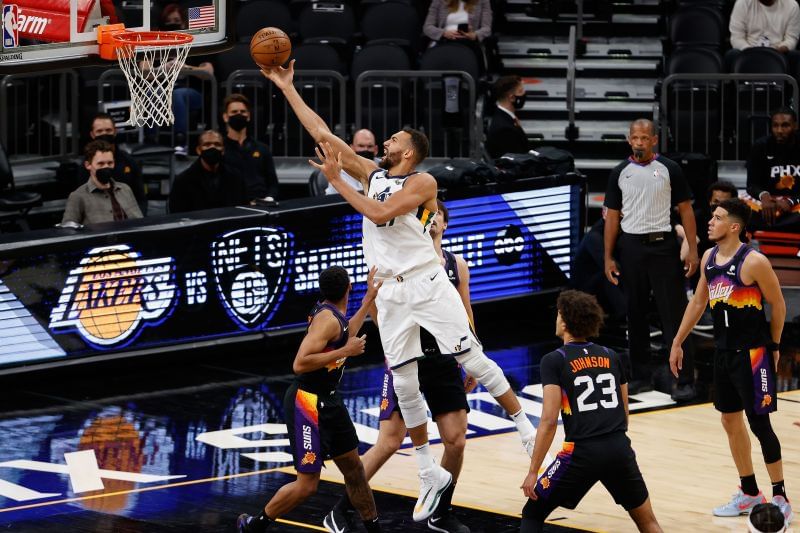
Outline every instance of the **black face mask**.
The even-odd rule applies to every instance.
[[[165,31],[174,31],[181,30],[182,28],[182,24],[178,23],[165,23],[167,24],[162,24],[161,30]]]
[[[229,116],[228,121],[228,126],[233,130],[238,132],[246,128],[249,122],[248,118],[241,114],[237,114]]]
[[[367,150],[364,150],[356,152],[357,155],[370,160],[374,160],[375,155],[373,151]]]
[[[523,95],[516,95],[514,96],[513,107],[516,109],[520,109],[524,106],[526,99],[526,93],[521,94]]]
[[[104,141],[114,145],[116,144],[116,135],[112,134],[105,134],[103,135],[99,135],[95,136],[94,140]]]
[[[98,182],[105,185],[110,183],[114,175],[114,168],[102,168],[95,171],[95,176]]]
[[[211,166],[217,165],[221,160],[223,155],[222,151],[216,148],[208,148],[210,149],[203,150],[200,155],[201,159]]]

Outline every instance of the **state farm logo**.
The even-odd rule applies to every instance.
[[[146,325],[157,325],[166,318],[176,299],[175,266],[173,258],[142,259],[140,254],[125,244],[91,249],[78,267],[70,271],[56,307],[51,312],[49,328],[56,332],[76,330],[87,342],[101,346],[109,346],[134,339]]]
[[[276,299],[286,289],[287,260],[291,239],[291,235],[276,228],[263,227],[236,230],[222,236],[211,245],[212,269],[217,290],[227,312],[237,323],[246,328],[253,328],[261,326],[263,321],[275,307]]]

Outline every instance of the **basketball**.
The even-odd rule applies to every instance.
[[[283,30],[273,27],[268,27],[260,30],[252,37],[250,45],[250,53],[252,58],[257,65],[262,68],[268,68],[283,65],[288,59],[291,53],[291,43],[289,38]]]

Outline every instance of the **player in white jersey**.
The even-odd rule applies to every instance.
[[[441,495],[451,484],[451,475],[436,463],[429,451],[426,408],[419,386],[416,360],[421,357],[420,326],[429,331],[436,339],[442,353],[453,355],[468,374],[479,381],[515,421],[528,455],[532,454],[535,431],[503,373],[496,363],[486,356],[479,343],[472,343],[468,318],[458,293],[449,280],[437,256],[428,229],[437,208],[437,183],[430,174],[417,172],[414,167],[427,157],[428,141],[424,134],[409,128],[396,133],[384,142],[384,154],[379,167],[374,161],[358,156],[344,141],[333,135],[327,125],[302,99],[293,84],[294,59],[287,68],[279,67],[264,70],[263,74],[280,88],[304,127],[320,146],[316,152],[323,164],[308,161],[322,171],[333,187],[363,216],[363,247],[367,264],[377,266],[376,278],[385,281],[376,301],[384,354],[391,368],[400,409],[416,450],[421,484],[420,495],[412,517],[417,521],[426,520],[435,511]],[[340,178],[342,169],[362,183],[366,196],[355,190]]]

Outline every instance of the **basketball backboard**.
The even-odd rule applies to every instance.
[[[142,31],[163,30],[175,30],[192,34],[194,38],[191,53],[211,52],[227,45],[232,35],[227,31],[231,19],[231,0],[178,0],[174,2],[167,0],[0,0],[2,7],[2,39],[0,51],[0,71],[28,71],[67,67],[86,64],[97,60],[98,49],[96,28],[101,25],[120,22],[125,24],[126,29]]]

